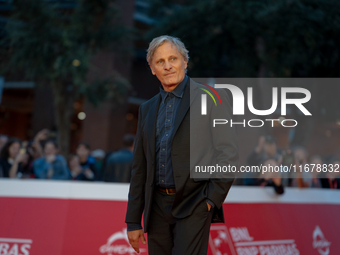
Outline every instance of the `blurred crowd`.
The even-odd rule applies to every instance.
[[[21,141],[16,138],[10,138],[5,135],[0,135],[0,177],[15,178],[30,178],[64,180],[119,182],[130,182],[134,143],[134,135],[126,134],[123,138],[123,148],[114,152],[106,152],[100,149],[92,150],[89,144],[85,142],[80,142],[75,151],[66,158],[59,153],[54,133],[49,130],[45,129],[37,133],[32,141]],[[300,146],[284,149],[278,148],[276,139],[269,135],[259,137],[258,143],[247,159],[248,166],[284,166],[291,170],[271,173],[248,172],[241,178],[237,179],[236,184],[252,186],[272,186],[277,194],[284,194],[284,187],[315,188],[321,188],[340,189],[340,169],[335,170],[340,164],[340,159],[331,155],[324,157],[317,155],[309,155],[306,149]],[[330,172],[330,167],[335,168]]]
[[[333,155],[324,156],[316,155],[309,155],[308,151],[303,147],[297,146],[287,149],[279,149],[275,138],[269,135],[265,136],[260,136],[257,145],[250,154],[247,159],[248,166],[276,166],[281,167],[281,171],[277,172],[256,173],[252,172],[246,173],[247,178],[241,179],[238,184],[253,186],[273,186],[277,194],[284,194],[284,187],[295,187],[304,188],[308,187],[313,188],[321,188],[340,189],[340,171],[339,167],[340,163],[340,159]]]
[[[123,139],[123,148],[115,152],[107,153],[100,149],[92,150],[89,144],[85,142],[80,142],[77,146],[76,150],[67,159],[59,153],[58,146],[54,135],[50,130],[44,129],[39,132],[32,141],[21,141],[16,138],[10,138],[5,135],[0,135],[0,177],[15,178],[20,178],[24,179],[31,178],[43,179],[66,180],[96,181],[117,182],[129,182],[130,180],[133,150],[134,146],[134,136],[130,134],[125,135]]]

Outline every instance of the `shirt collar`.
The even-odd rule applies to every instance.
[[[180,83],[179,83],[173,91],[169,92],[168,92],[164,90],[162,85],[160,85],[160,93],[162,98],[162,102],[163,104],[166,98],[169,94],[173,94],[175,96],[179,98],[182,98],[184,91],[184,89],[188,80],[188,76],[186,74],[184,78]]]

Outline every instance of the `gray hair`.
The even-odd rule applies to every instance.
[[[162,36],[157,37],[152,40],[149,45],[149,47],[147,51],[147,55],[146,59],[150,66],[154,54],[157,48],[164,44],[165,42],[169,42],[176,47],[179,53],[183,56],[184,60],[188,63],[189,59],[188,51],[186,48],[184,44],[179,38],[166,35],[162,35]]]

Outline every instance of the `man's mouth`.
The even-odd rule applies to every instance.
[[[175,74],[175,72],[166,74],[164,75],[167,76]]]

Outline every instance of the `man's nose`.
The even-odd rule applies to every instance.
[[[165,70],[170,70],[172,67],[171,63],[168,61],[166,61],[164,67]]]

